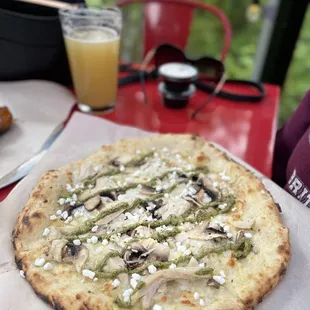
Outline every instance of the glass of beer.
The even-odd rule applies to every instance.
[[[120,10],[116,7],[100,9],[89,9],[82,5],[75,9],[61,10],[59,12],[71,73],[78,102],[79,109],[85,112],[96,112],[105,111],[112,108],[116,100],[118,75],[118,65],[120,38],[120,34],[122,26],[122,18]]]

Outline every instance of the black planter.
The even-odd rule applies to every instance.
[[[0,0],[0,81],[7,81],[29,79],[42,79],[54,81],[67,85],[71,85],[71,79],[57,10],[55,9],[16,1]],[[72,3],[78,1],[66,1]]]

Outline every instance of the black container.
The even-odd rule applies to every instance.
[[[49,80],[61,83],[65,85],[72,85],[61,29],[58,13],[56,9],[16,1],[0,0],[0,81],[7,81],[29,79],[42,79]],[[74,3],[78,1],[66,1],[72,3]]]

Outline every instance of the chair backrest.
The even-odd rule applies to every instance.
[[[231,28],[230,23],[225,14],[216,7],[193,0],[119,0],[115,3],[120,7],[139,2],[144,4],[144,56],[153,48],[162,43],[169,43],[180,47],[184,49],[186,46],[194,11],[194,9],[201,9],[210,12],[218,18],[223,26],[224,32],[224,43],[221,52],[220,59],[224,60],[229,50],[231,41]]]

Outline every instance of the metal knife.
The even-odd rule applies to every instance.
[[[57,126],[50,136],[48,138],[41,147],[37,154],[8,173],[1,178],[0,179],[0,189],[1,189],[21,179],[27,175],[40,160],[45,154],[49,148],[52,144],[57,138],[63,130],[64,128],[64,124],[60,124],[62,125]]]

